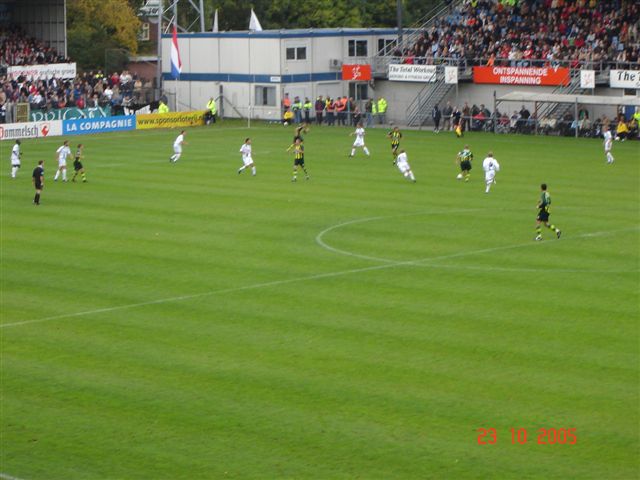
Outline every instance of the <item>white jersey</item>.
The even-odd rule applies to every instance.
[[[244,143],[239,150],[242,155],[242,160],[244,164],[244,165],[248,165],[252,163],[253,163],[252,156],[252,146],[249,144]]]
[[[604,139],[604,147],[605,151],[607,151],[611,150],[612,144],[612,135],[610,131],[607,131],[603,133]]]
[[[66,161],[67,157],[71,155],[71,151],[69,147],[64,145],[57,149],[58,160],[58,164],[61,165],[66,165]]]
[[[364,143],[365,129],[361,127],[360,127],[355,130],[355,135],[356,137],[354,142],[354,146],[364,146],[365,142]]]
[[[182,146],[182,144],[184,141],[184,136],[185,135],[181,134],[175,139],[173,146],[175,147],[173,148],[178,148]]]
[[[14,165],[20,165],[20,147],[17,143],[13,147],[11,157],[11,164]]]
[[[483,162],[483,169],[486,173],[493,172],[493,175],[494,174],[500,170],[500,166],[498,162],[495,158],[491,157],[486,157]]]
[[[410,170],[410,167],[408,161],[408,157],[406,153],[407,152],[404,152],[399,154],[396,158],[396,165],[401,172],[404,173],[409,170]]]

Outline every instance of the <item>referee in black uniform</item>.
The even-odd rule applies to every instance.
[[[44,169],[43,165],[45,160],[40,160],[37,167],[33,170],[32,179],[36,191],[33,203],[36,205],[40,205],[40,200],[41,192],[44,186]]]

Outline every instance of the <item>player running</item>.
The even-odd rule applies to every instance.
[[[365,130],[363,127],[362,123],[358,123],[355,131],[349,134],[352,136],[356,136],[355,140],[352,147],[351,153],[348,157],[355,157],[356,147],[362,147],[364,152],[368,156],[370,156],[370,153],[365,144],[364,138],[365,136]]]
[[[73,165],[74,169],[74,174],[72,178],[72,182],[76,182],[76,178],[79,173],[82,178],[82,182],[85,183],[87,182],[85,171],[81,160],[83,156],[82,151],[83,153],[83,144],[78,144],[75,154],[75,157]]]
[[[252,153],[251,138],[247,137],[244,143],[239,150],[242,155],[243,166],[238,169],[238,174],[240,174],[247,168],[251,168],[252,175],[255,176],[256,174],[256,168],[253,161],[252,157]]]
[[[485,193],[488,194],[490,190],[492,184],[496,183],[495,180],[495,176],[498,171],[500,171],[500,166],[497,160],[493,156],[493,152],[489,151],[487,155],[483,162],[483,169],[485,173],[485,178],[486,188]]]
[[[406,179],[411,181],[415,183],[416,181],[415,177],[408,162],[408,158],[405,150],[400,150],[400,151],[396,158],[394,162],[393,162]]]
[[[613,164],[615,160],[611,152],[613,141],[612,135],[608,125],[603,125],[603,134],[604,140],[603,142],[606,159],[607,164]]]
[[[535,241],[542,241],[542,229],[541,225],[543,224],[548,228],[556,233],[557,238],[559,239],[561,235],[561,231],[552,224],[549,223],[550,208],[551,202],[551,197],[547,190],[547,186],[544,182],[541,186],[541,196],[537,206],[539,210],[536,222],[536,234]]]
[[[185,130],[182,130],[178,136],[175,140],[173,145],[174,153],[169,160],[172,163],[176,163],[179,159],[182,153],[182,149],[183,145],[187,145],[187,143],[184,139],[185,134]]]
[[[68,141],[64,141],[63,145],[57,149],[56,154],[57,159],[58,163],[58,168],[56,172],[54,177],[54,181],[57,181],[61,173],[63,182],[67,182],[67,165],[66,161],[67,157],[71,155],[71,151],[68,145],[69,143]]]
[[[399,129],[396,125],[392,130],[387,133],[387,137],[391,139],[391,147],[394,160],[397,156],[401,138],[402,138],[402,134]]]
[[[465,145],[464,149],[457,154],[456,162],[459,166],[461,171],[456,178],[460,180],[464,179],[465,182],[468,182],[470,178],[470,171],[472,168],[473,154],[470,150],[468,145]]]
[[[17,173],[21,166],[21,153],[20,149],[21,141],[17,138],[12,149],[11,156],[11,178],[16,178]]]
[[[290,151],[293,146],[294,159],[293,174],[292,182],[296,182],[297,178],[298,168],[302,169],[305,175],[305,179],[308,180],[310,179],[309,175],[305,167],[304,158],[304,147],[300,138],[296,138],[295,143],[286,151]]]

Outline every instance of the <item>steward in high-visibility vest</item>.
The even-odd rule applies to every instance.
[[[377,107],[379,119],[381,124],[385,123],[386,119],[387,101],[382,97],[378,100],[377,105]]]
[[[158,112],[160,114],[169,113],[170,111],[169,107],[161,100],[159,101]]]
[[[303,107],[305,119],[306,124],[310,123],[310,113],[313,107],[313,103],[307,98],[305,98],[305,103],[304,101]]]
[[[216,122],[217,108],[216,102],[215,102],[214,98],[210,98],[209,102],[207,104],[207,109],[208,111],[206,117],[206,122],[207,124]]]

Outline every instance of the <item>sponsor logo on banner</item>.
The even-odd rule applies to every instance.
[[[342,64],[342,80],[355,81],[366,81],[371,80],[372,76],[371,71],[371,65],[367,64]]]
[[[54,77],[62,79],[66,79],[75,78],[76,74],[76,63],[60,63],[56,64],[33,65],[11,66],[7,68],[7,74],[15,79],[20,76],[24,76],[29,80],[49,79]]]
[[[436,66],[432,65],[420,65],[390,64],[388,71],[388,76],[389,80],[394,81],[430,82],[436,82]]]
[[[136,129],[142,129],[167,128],[176,127],[184,127],[204,125],[204,111],[197,111],[193,112],[173,112],[161,114],[142,114],[136,115]]]
[[[570,81],[570,69],[563,67],[473,67],[473,83],[490,84],[518,85],[551,86],[568,85]]]
[[[636,89],[640,89],[640,70],[610,70],[610,87],[615,88]]]
[[[81,109],[73,107],[50,110],[32,110],[29,117],[31,121],[56,120],[65,120],[85,118],[103,118],[111,116],[111,106],[106,106],[104,107],[96,107]]]
[[[9,140],[35,138],[41,138],[53,136],[58,136],[62,135],[62,121],[48,121],[46,122],[32,122],[24,123],[0,124],[0,140]]]
[[[136,127],[136,118],[133,114],[128,116],[111,117],[103,118],[65,120],[62,122],[64,135],[75,135],[99,133],[108,132],[134,130]]]
[[[580,70],[580,88],[587,89],[591,89],[595,88],[595,70]]]
[[[446,66],[445,69],[445,84],[457,84],[458,82],[458,67],[456,66]]]

